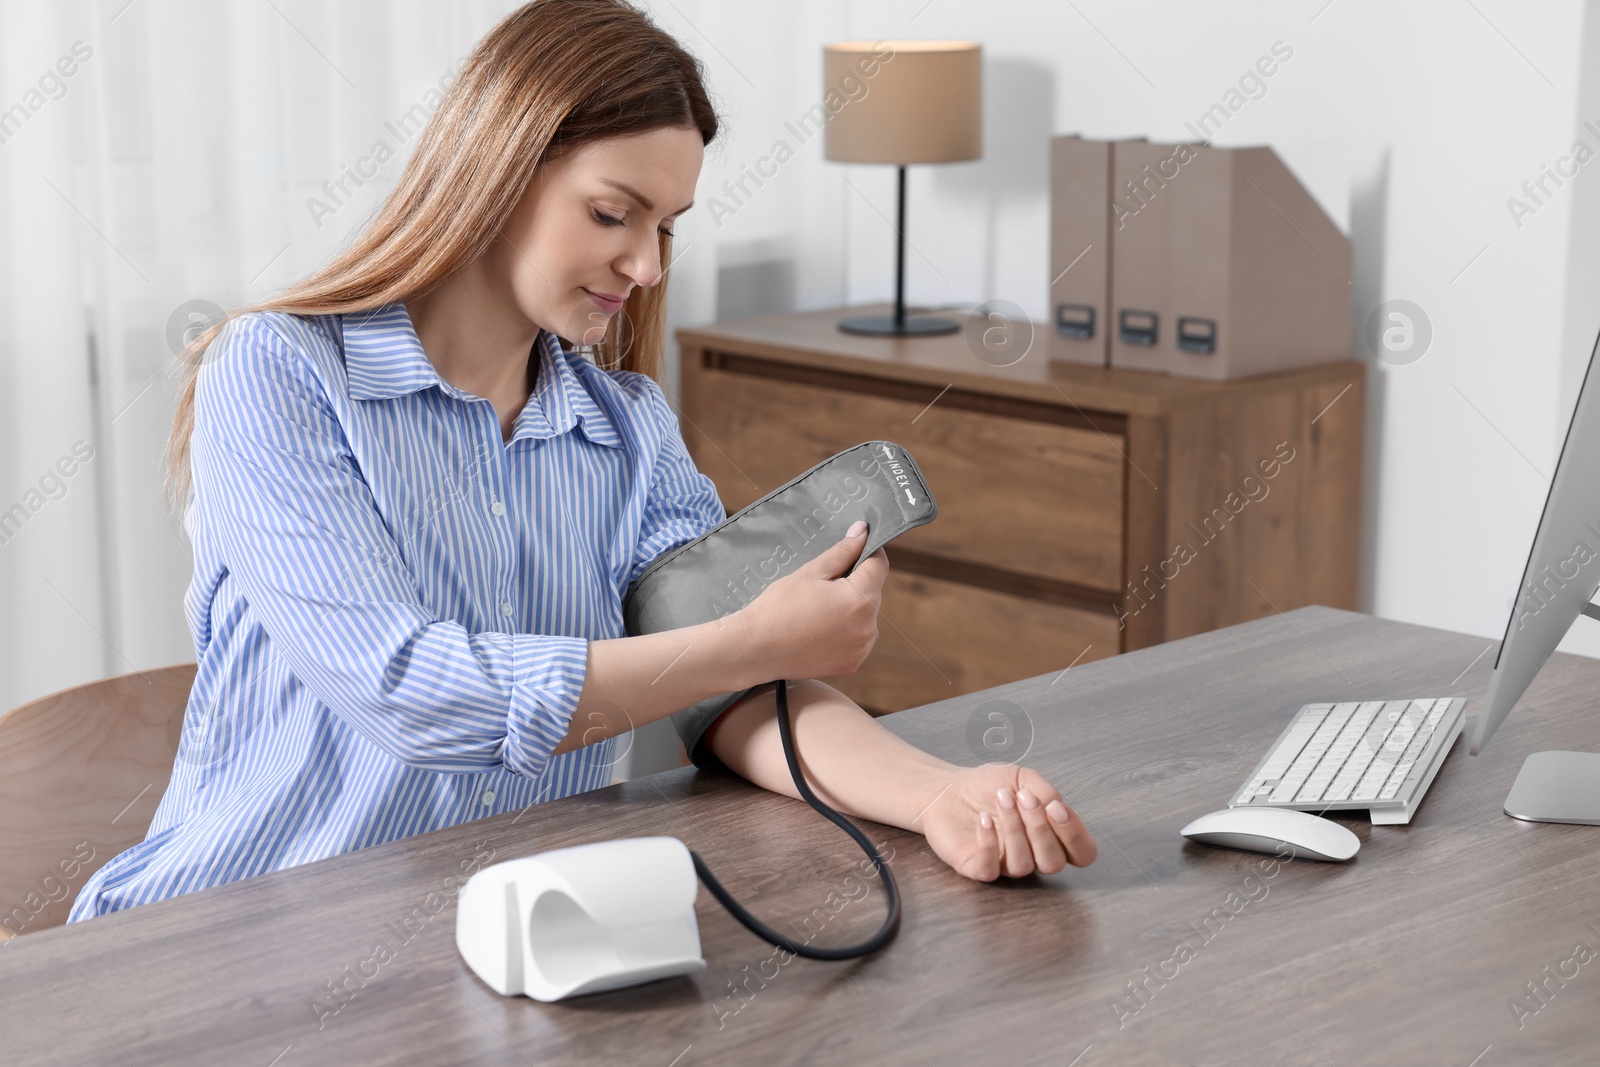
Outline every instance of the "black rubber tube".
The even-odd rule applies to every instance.
[[[866,836],[852,823],[817,798],[804,780],[795,753],[786,692],[786,681],[780,678],[777,682],[777,715],[784,752],[789,769],[798,790],[807,803],[852,836],[872,860],[883,883],[888,902],[888,913],[882,926],[874,936],[856,945],[833,948],[812,946],[794,941],[768,927],[752,915],[729,894],[697,853],[690,851],[696,874],[716,899],[748,929],[762,939],[796,955],[818,960],[846,960],[868,955],[891,941],[897,933],[900,916],[900,899],[895,881],[887,864]]]

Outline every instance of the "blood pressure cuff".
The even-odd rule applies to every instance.
[[[868,540],[850,570],[900,534],[934,520],[938,508],[911,454],[892,441],[863,442],[822,462],[730,516],[702,536],[661,554],[631,586],[624,604],[625,629],[630,636],[681,628],[728,616],[751,602],[772,582],[791,573],[836,544],[857,519],[868,523]],[[712,697],[671,714],[672,722],[692,762],[703,769],[724,766],[701,741],[708,727],[740,698],[776,682],[777,678],[757,686]]]

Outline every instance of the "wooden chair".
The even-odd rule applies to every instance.
[[[86,879],[113,857],[142,840],[169,780],[177,752],[187,701],[198,666],[192,663],[114,677],[49,695],[0,716],[0,941],[63,923]]]

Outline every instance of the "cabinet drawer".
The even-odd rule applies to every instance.
[[[1117,433],[902,399],[705,367],[685,377],[685,438],[698,467],[714,480],[730,514],[832,455],[865,440],[888,439],[910,450],[940,505],[939,518],[900,537],[897,546],[1113,593],[1122,589],[1124,491],[1123,438]]]
[[[878,639],[869,658],[854,675],[823,679],[875,714],[888,713],[1067,668],[1076,659],[1078,664],[1118,654],[1120,635],[1115,617],[1059,604],[1034,600],[925,575],[891,571],[884,585]]]

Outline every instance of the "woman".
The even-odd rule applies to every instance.
[[[857,531],[726,619],[670,632],[624,637],[620,598],[649,562],[726,518],[712,483],[693,466],[658,383],[672,223],[690,207],[705,148],[719,128],[694,59],[623,0],[538,0],[509,15],[479,43],[430,120],[391,197],[346,253],[279,297],[214,326],[191,347],[169,451],[169,485],[194,545],[195,574],[185,602],[199,661],[174,774],[145,840],[97,871],[74,902],[73,921],[610,784],[615,735],[717,694],[755,687],[706,730],[699,762],[723,765],[766,789],[797,797],[779,742],[772,679],[787,677],[796,744],[816,795],[848,814],[918,831],[957,872],[979,881],[1092,862],[1095,842],[1040,774],[1010,765],[958,768],[910,747],[817,677],[851,674],[871,651],[887,562],[881,550],[844,576],[865,542]],[[568,337],[594,347],[595,360],[572,351]]]

